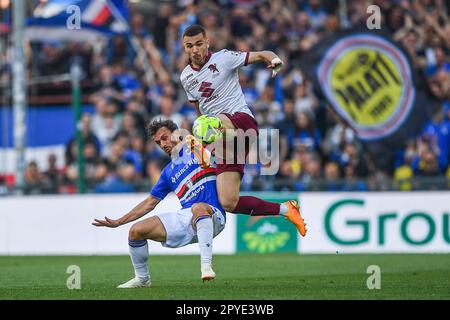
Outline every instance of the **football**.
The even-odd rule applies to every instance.
[[[196,119],[193,125],[192,131],[194,136],[199,139],[204,143],[208,144],[212,143],[216,141],[222,137],[222,133],[221,128],[222,127],[221,120],[217,117],[202,115]]]

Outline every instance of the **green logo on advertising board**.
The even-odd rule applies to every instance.
[[[260,253],[268,253],[277,251],[278,249],[282,249],[286,244],[290,237],[289,232],[284,231],[280,231],[277,225],[271,223],[266,221],[255,231],[248,231],[243,233],[243,239],[249,251],[254,251]]]
[[[250,217],[239,215],[237,221],[237,248],[238,252],[272,253],[273,252],[296,252],[297,246],[297,240],[296,229],[288,222],[284,219],[280,217]]]
[[[276,252],[297,252],[297,229],[289,222],[285,219],[279,216],[269,217],[255,217],[244,215],[237,215],[237,252],[271,253]],[[265,200],[273,202],[280,202],[284,199],[266,199]]]
[[[333,221],[336,215],[341,215],[346,216],[346,209],[350,207],[358,207],[364,211],[365,200],[361,199],[343,199],[332,204],[325,213],[324,222],[324,228],[327,235],[330,240],[337,244],[344,245],[355,245],[368,243],[371,237],[375,236],[378,244],[384,247],[389,240],[385,231],[389,223],[395,225],[401,238],[406,244],[414,246],[419,246],[428,244],[438,237],[441,237],[446,243],[450,244],[450,234],[449,221],[450,216],[448,212],[442,212],[442,230],[438,230],[436,226],[438,222],[434,219],[440,219],[428,213],[424,212],[409,212],[400,219],[398,212],[378,213],[375,219],[351,219],[347,216],[345,222],[347,226],[357,228],[361,231],[358,237],[351,239],[343,237],[345,230],[338,232],[336,225]],[[425,236],[420,236],[423,238],[416,239],[414,234],[410,234],[408,227],[412,222],[417,220],[422,221],[425,225]],[[373,223],[377,232],[374,236],[370,234],[370,227]],[[438,231],[442,232],[441,236]]]

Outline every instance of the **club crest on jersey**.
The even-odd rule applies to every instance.
[[[215,72],[219,73],[219,69],[218,71],[216,64],[210,64],[208,67],[209,70],[212,71],[213,74],[217,73]]]

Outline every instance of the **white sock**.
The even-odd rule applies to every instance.
[[[150,278],[148,267],[148,255],[149,257],[147,240],[138,240],[134,241],[129,239],[129,249],[130,255],[135,271],[135,275],[141,279],[141,280],[146,281]]]
[[[288,212],[288,207],[284,204],[280,204],[280,210],[279,214],[283,216],[285,216]]]
[[[212,264],[212,255],[213,233],[213,225],[212,218],[208,217],[203,217],[198,219],[196,225],[197,231],[197,235],[200,251],[200,256],[201,264]]]

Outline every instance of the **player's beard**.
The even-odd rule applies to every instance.
[[[168,146],[162,149],[169,157],[172,157],[173,153],[176,152],[178,153],[180,149],[178,149],[182,146],[178,147],[179,141],[172,141],[172,147]]]
[[[169,156],[171,156],[172,150],[172,148],[164,148],[163,151]]]
[[[191,58],[191,59],[195,64],[199,66],[203,66],[205,62],[207,54],[198,54],[196,58],[194,55],[194,53]]]

